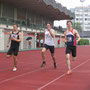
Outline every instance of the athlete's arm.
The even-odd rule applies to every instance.
[[[55,31],[51,29],[49,31],[52,37],[55,38]]]
[[[23,41],[22,40],[22,35],[20,31],[19,34],[19,39],[12,38],[12,40],[19,42]]]
[[[75,41],[79,42],[80,40],[81,39],[79,34],[77,30],[75,30],[76,35],[78,39]]]
[[[45,31],[44,33],[43,40],[43,45],[45,41]]]
[[[7,44],[7,47],[9,47],[9,45],[11,38],[11,32],[9,32],[9,36]]]
[[[65,31],[64,33],[65,39],[63,39],[63,42],[66,43],[67,42],[66,33]]]

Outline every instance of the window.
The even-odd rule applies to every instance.
[[[84,10],[84,12],[88,12],[88,10]]]
[[[85,18],[85,22],[87,19],[88,18]]]
[[[90,23],[87,24],[90,25]]]
[[[88,21],[90,21],[90,18],[88,18]]]
[[[90,27],[85,27],[86,29],[90,29]]]
[[[81,16],[78,14],[76,14],[76,16]]]
[[[88,14],[85,14],[85,16],[88,16]]]
[[[75,19],[78,21],[78,18]]]

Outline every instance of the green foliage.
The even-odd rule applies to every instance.
[[[82,29],[81,24],[77,22],[78,23],[73,23],[73,28],[77,30],[78,31],[82,31]]]
[[[89,40],[87,39],[81,39],[78,44],[81,45],[89,45]]]

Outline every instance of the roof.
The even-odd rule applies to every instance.
[[[11,4],[16,7],[21,8],[25,8],[35,13],[40,15],[45,16],[54,20],[60,20],[73,19],[74,18],[74,14],[69,11],[71,10],[69,10],[65,7],[64,7],[59,3],[58,3],[54,0],[0,0],[0,1],[6,3],[4,2]]]

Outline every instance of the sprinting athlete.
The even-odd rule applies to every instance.
[[[72,21],[67,21],[67,29],[64,34],[65,36],[65,40],[63,41],[67,44],[66,49],[66,54],[67,64],[69,71],[68,69],[67,74],[71,74],[72,73],[70,63],[70,53],[72,53],[72,57],[74,61],[76,58],[76,45],[78,41],[79,43],[80,37],[80,36],[77,30],[73,29],[72,26],[72,24],[73,26]]]
[[[14,58],[14,64],[13,71],[16,71],[17,69],[17,57],[19,49],[20,42],[22,41],[22,37],[21,32],[18,31],[18,29],[17,25],[13,25],[13,31],[9,33],[9,37],[7,45],[8,48],[9,46],[10,40],[11,42],[11,43],[9,51],[8,50],[7,55],[8,59],[13,53],[14,55],[13,60]]]
[[[43,61],[41,67],[44,67],[46,65],[45,58],[45,54],[46,50],[48,50],[49,49],[53,60],[54,62],[54,68],[56,68],[56,64],[55,57],[54,53],[55,53],[54,43],[55,33],[53,29],[52,29],[50,24],[47,24],[47,28],[45,32],[44,41],[44,48],[42,50],[42,57]]]

